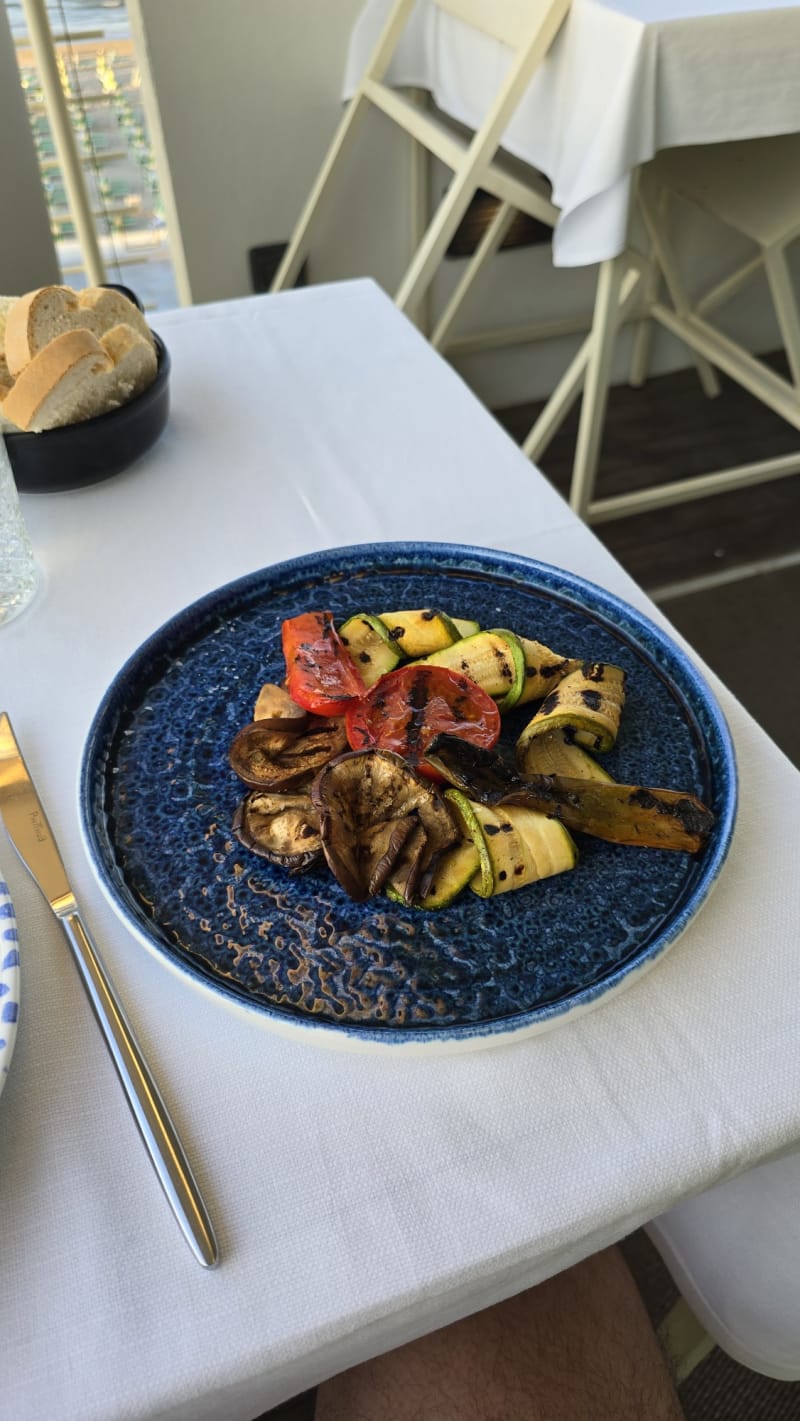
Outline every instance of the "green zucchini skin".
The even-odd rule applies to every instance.
[[[360,613],[351,617],[338,628],[339,637],[356,665],[366,686],[370,687],[383,675],[396,668],[400,661],[400,652],[390,639],[387,628],[380,618],[368,613]]]

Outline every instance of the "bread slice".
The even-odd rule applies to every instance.
[[[4,335],[7,316],[12,306],[15,305],[19,298],[14,296],[4,296],[0,295],[0,355],[4,354]]]
[[[68,331],[52,340],[25,368],[0,406],[0,413],[21,431],[39,432],[84,421],[119,407],[145,390],[157,374],[157,357],[149,341],[130,326],[118,325],[98,339],[91,332],[83,330]]]
[[[5,325],[5,355],[12,376],[17,377],[25,368],[54,338],[68,331],[83,329],[90,331],[98,338],[113,327],[123,323],[131,326],[153,345],[153,336],[144,317],[135,305],[120,293],[103,287],[93,287],[77,292],[66,286],[49,286],[30,292],[16,300],[7,313]]]

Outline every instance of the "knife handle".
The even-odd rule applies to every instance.
[[[167,1198],[189,1244],[200,1264],[211,1269],[218,1261],[218,1249],[212,1225],[174,1125],[131,1029],[122,1006],[78,910],[68,910],[58,915],[73,952],[77,966],[145,1144]]]

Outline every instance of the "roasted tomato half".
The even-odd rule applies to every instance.
[[[412,767],[434,779],[442,778],[425,760],[425,753],[434,738],[441,733],[452,734],[486,749],[494,746],[500,734],[501,718],[496,704],[484,690],[464,675],[442,667],[415,664],[387,673],[357,702],[348,707],[345,718],[348,740],[354,751],[376,746],[402,756]]]
[[[341,715],[353,701],[363,696],[366,689],[359,672],[337,633],[331,611],[312,611],[284,621],[282,625],[282,644],[286,665],[288,693],[297,705],[314,714],[332,716]]]

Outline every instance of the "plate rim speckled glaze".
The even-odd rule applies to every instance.
[[[558,1025],[600,1004],[638,980],[673,945],[708,898],[728,854],[737,812],[738,786],[734,747],[725,716],[704,677],[676,641],[650,618],[616,594],[570,572],[526,556],[473,545],[422,541],[375,543],[319,550],[256,570],[204,594],[158,627],[129,657],[113,679],[95,713],[85,743],[79,778],[80,821],[87,854],[107,900],[138,941],[182,978],[224,1004],[284,1034],[334,1048],[435,1051],[455,1051],[509,1043]],[[374,571],[411,567],[416,574],[462,573],[509,579],[532,593],[565,601],[624,637],[670,687],[698,723],[703,720],[703,744],[722,792],[714,832],[695,882],[660,931],[637,958],[626,959],[603,977],[555,1001],[544,1002],[511,1016],[463,1023],[388,1028],[369,1023],[332,1021],[312,1015],[288,1014],[263,999],[243,996],[193,966],[158,935],[157,927],[143,926],[104,862],[103,843],[107,825],[98,823],[94,788],[109,728],[141,670],[151,664],[158,653],[232,601],[242,599],[265,583],[263,594],[303,577],[311,581]],[[654,648],[680,679],[665,670]],[[295,879],[293,892],[303,893],[302,879]]]
[[[20,990],[20,970],[17,923],[13,902],[5,879],[0,872],[0,1094],[3,1089],[10,1068],[16,1040],[19,1012]]]

